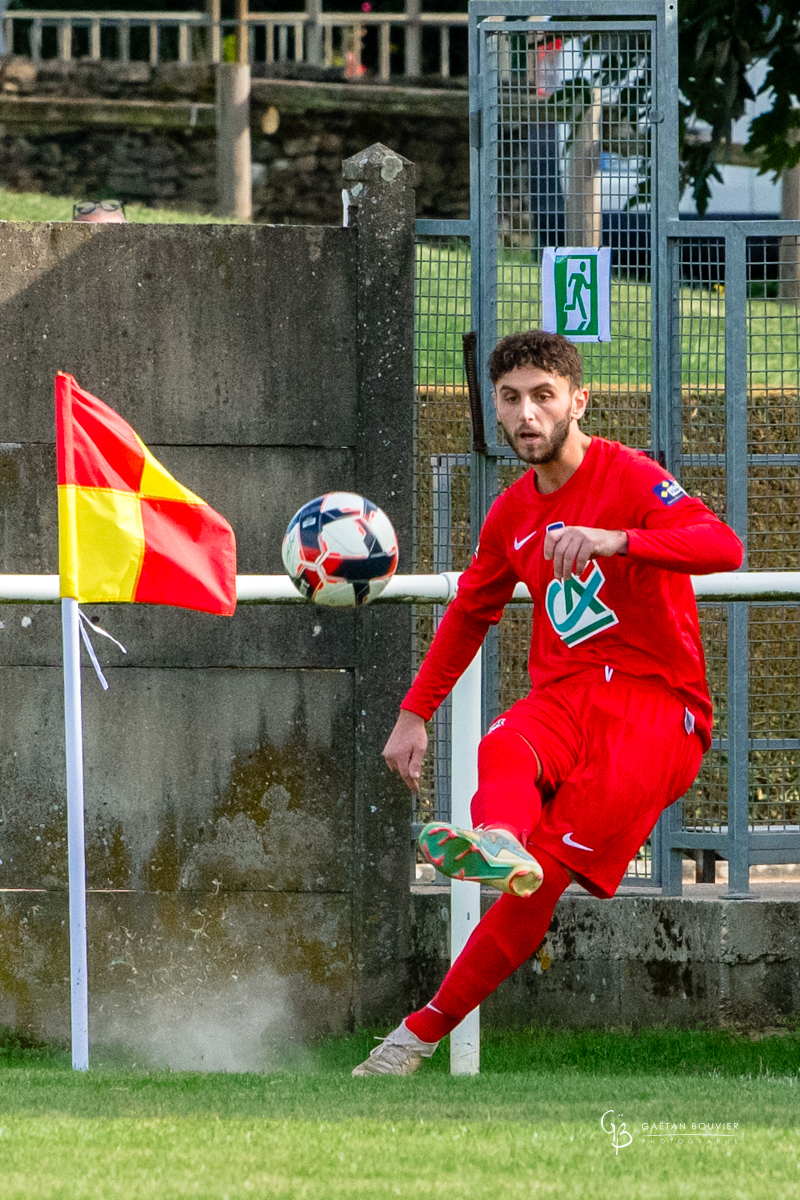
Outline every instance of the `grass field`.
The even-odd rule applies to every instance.
[[[417,252],[417,346],[418,380],[423,386],[462,385],[461,334],[471,326],[469,248],[462,244],[442,240],[422,242]],[[587,383],[606,388],[650,391],[651,379],[650,285],[633,278],[612,278],[612,343],[582,346]],[[749,300],[749,385],[754,388],[776,388],[796,392],[800,370],[797,305],[756,296]],[[680,288],[683,383],[703,391],[724,389],[725,320],[724,288]],[[506,251],[498,267],[497,310],[501,329],[509,330],[537,325],[540,319],[540,281],[538,264],[525,252]],[[0,187],[0,221],[71,221],[74,198],[12,192]],[[125,206],[129,222],[161,224],[180,223],[205,224],[233,222],[210,214],[187,213],[132,204]]]
[[[461,334],[470,328],[470,263],[468,246],[442,239],[420,243],[417,253],[418,377],[423,386],[464,383],[461,355]],[[652,380],[650,306],[650,284],[634,278],[611,276],[611,343],[600,345],[581,345],[587,383],[613,390],[650,390]],[[798,342],[798,304],[756,295],[756,284],[748,304],[748,387],[753,388],[777,388],[796,395],[800,376],[800,346]],[[725,389],[725,288],[684,286],[679,289],[682,383],[703,393]],[[498,327],[501,332],[536,326],[541,318],[539,265],[528,254],[508,251],[499,261],[496,299]]]
[[[443,1051],[410,1079],[352,1079],[348,1072],[372,1044],[366,1036],[330,1040],[309,1050],[302,1069],[266,1075],[202,1075],[136,1071],[101,1065],[84,1075],[72,1074],[66,1055],[8,1047],[0,1055],[0,1195],[3,1200],[139,1200],[144,1197],[237,1200],[246,1197],[315,1197],[348,1200],[394,1197],[572,1197],[584,1200],[663,1200],[692,1196],[709,1200],[769,1200],[800,1196],[800,1034],[793,1032],[757,1040],[716,1032],[572,1033],[532,1029],[529,1033],[486,1036],[480,1077],[451,1079]],[[618,1153],[600,1123],[603,1114],[620,1129]],[[691,1127],[702,1123],[714,1125],[713,1138]]]
[[[58,197],[36,193],[15,193],[0,187],[0,221],[30,222],[47,221],[71,221],[74,202],[87,197]],[[128,222],[159,224],[189,223],[194,224],[223,223],[235,223],[227,219],[208,214],[187,213],[164,209],[156,209],[137,204],[130,204],[125,206]]]

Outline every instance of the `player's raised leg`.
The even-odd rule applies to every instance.
[[[353,1072],[355,1076],[411,1074],[420,1065],[422,1058],[432,1055],[439,1041],[448,1034],[504,980],[514,972],[540,945],[548,929],[556,903],[570,881],[566,868],[550,855],[542,854],[543,881],[535,895],[527,899],[507,894],[500,897],[481,920],[431,1002],[405,1019]]]

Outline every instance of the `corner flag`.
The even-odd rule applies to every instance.
[[[85,603],[132,602],[170,605],[231,616],[236,607],[236,550],[234,534],[228,522],[201,499],[182,485],[158,462],[131,427],[115,411],[81,388],[72,376],[59,371],[55,381],[56,401],[60,595]]]

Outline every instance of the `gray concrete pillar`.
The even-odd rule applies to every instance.
[[[250,122],[250,66],[242,63],[219,63],[217,67],[217,179],[218,207],[221,215],[248,221],[252,215],[252,172]]]
[[[356,454],[357,489],[388,512],[398,533],[401,572],[412,571],[413,437],[414,391],[413,368],[415,213],[415,166],[379,143],[343,162],[344,185],[349,193],[349,236],[356,239],[358,402]],[[355,745],[354,950],[355,958],[354,1017],[360,1023],[394,1021],[403,1015],[404,963],[408,959],[411,841],[411,796],[402,783],[385,768],[380,752],[396,719],[399,703],[411,682],[411,608],[405,605],[361,610],[358,619],[355,689]]]
[[[308,20],[306,27],[305,61],[309,64],[315,66],[323,66],[322,31],[320,20],[322,9],[322,0],[305,0],[305,10]]]
[[[421,26],[420,22],[421,0],[406,0],[405,51],[405,76],[415,78],[421,74]]]

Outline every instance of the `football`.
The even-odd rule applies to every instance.
[[[397,538],[390,520],[378,506],[361,496],[344,492],[329,492],[305,504],[291,519],[282,543],[282,557],[286,572],[302,595],[317,604],[332,606],[358,606],[368,603],[381,593],[396,569],[398,555]]]

